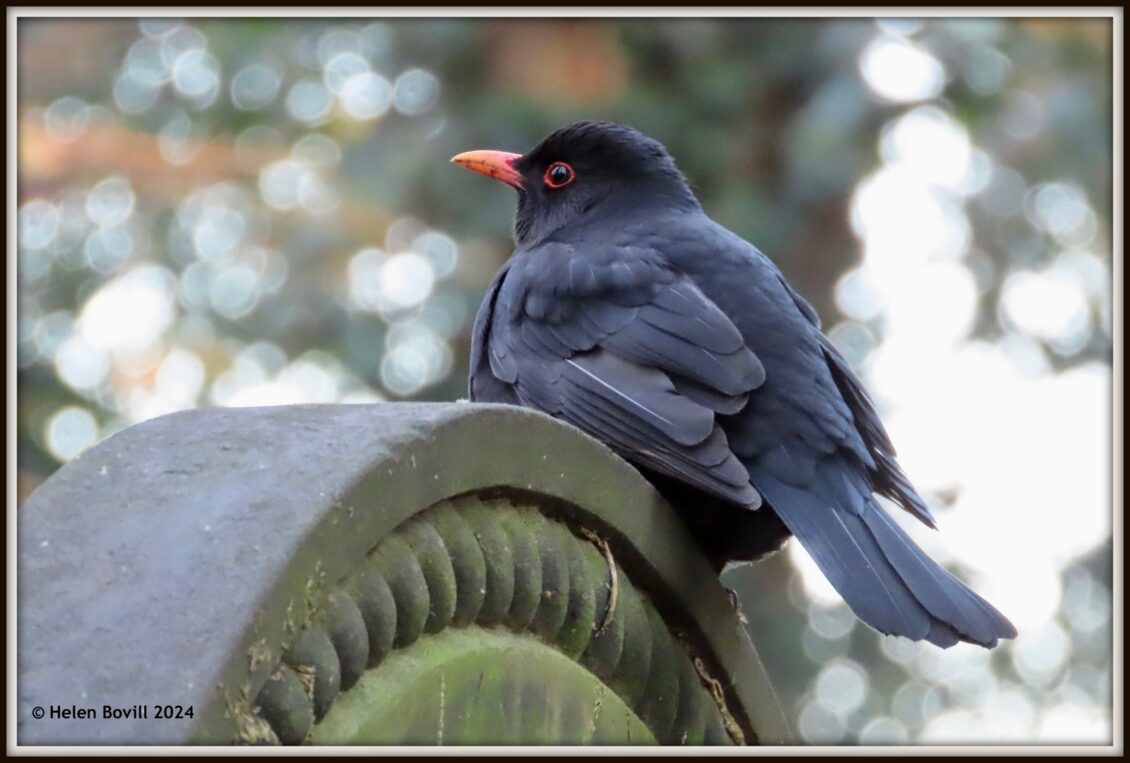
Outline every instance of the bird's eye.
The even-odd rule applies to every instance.
[[[575,173],[571,166],[563,162],[555,162],[546,169],[544,176],[544,181],[547,186],[552,189],[556,189],[561,188],[571,183],[575,178]]]

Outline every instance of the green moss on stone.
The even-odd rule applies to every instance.
[[[405,526],[399,532],[416,556],[427,583],[429,598],[429,614],[423,630],[428,633],[435,633],[446,627],[451,621],[456,608],[457,591],[455,575],[449,552],[441,536],[424,515]]]
[[[398,535],[394,534],[384,540],[372,554],[377,567],[387,582],[396,604],[397,617],[394,647],[404,647],[415,641],[423,631],[430,614],[430,599],[427,581],[418,559],[408,543]]]

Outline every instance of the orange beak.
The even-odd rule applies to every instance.
[[[458,154],[451,159],[452,162],[473,171],[501,181],[519,189],[523,188],[521,175],[514,167],[514,162],[522,156],[519,154],[493,150],[475,150]]]

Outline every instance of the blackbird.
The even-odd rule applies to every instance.
[[[1017,631],[999,611],[926,555],[874,499],[884,495],[933,529],[936,521],[897,463],[891,442],[859,378],[821,330],[818,314],[759,250],[708,217],[663,145],[630,127],[606,122],[582,122],[555,131],[528,152],[469,151],[451,161],[516,187],[518,194],[513,254],[493,279],[473,326],[469,384],[471,400],[528,406],[567,422],[609,446],[648,475],[676,507],[718,570],[728,562],[757,559],[794,535],[859,618],[881,632],[948,647],[960,640],[990,648]]]

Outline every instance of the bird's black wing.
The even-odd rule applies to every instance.
[[[857,434],[869,457],[865,462],[871,475],[875,491],[890,498],[926,525],[936,528],[936,522],[925,502],[913,487],[896,459],[896,451],[870,397],[848,362],[824,334],[813,332],[836,388],[850,412]],[[779,283],[805,320],[817,329],[821,326],[819,317],[814,308],[785,281],[783,277],[778,277]]]
[[[716,416],[737,413],[764,378],[763,368],[731,321],[690,280],[669,268],[658,255],[646,248],[549,244],[515,254],[485,302],[475,329],[479,339],[472,362],[472,396],[480,400],[511,393],[520,403],[563,419],[609,445],[629,460],[689,483],[740,505],[755,507],[761,503],[745,469],[732,452]],[[488,366],[491,379],[480,378]]]

